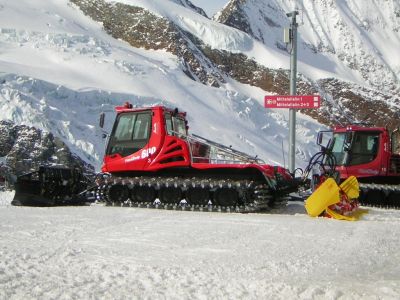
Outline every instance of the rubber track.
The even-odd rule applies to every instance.
[[[360,183],[360,202],[362,205],[375,207],[388,208],[393,208],[400,209],[400,185],[373,184]]]
[[[233,180],[229,179],[223,180],[219,180],[196,178],[184,179],[177,177],[136,177],[132,178],[116,177],[110,177],[95,188],[91,190],[91,195],[86,198],[94,197],[97,203],[104,203],[110,206],[135,207],[156,209],[213,212],[236,212],[240,213],[259,212],[267,212],[271,213],[278,212],[287,205],[288,197],[275,197],[266,183],[255,182],[250,180]],[[198,188],[207,189],[210,193],[218,189],[223,188],[235,189],[238,193],[242,205],[230,206],[225,206],[213,205],[211,199],[207,205],[192,205],[185,200],[177,199],[174,204],[161,203],[158,197],[158,194],[162,188],[167,188],[172,187],[181,189],[183,196],[191,188]],[[132,192],[134,187],[148,187],[153,188],[157,191],[156,198],[151,202],[135,202],[130,198],[120,201],[113,201],[110,197],[110,189],[114,186],[122,186],[129,189],[129,196]]]

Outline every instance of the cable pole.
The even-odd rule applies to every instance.
[[[292,11],[294,12],[286,13],[287,17],[291,18],[290,30],[289,31],[290,52],[291,56],[290,61],[290,95],[296,95],[297,93],[296,89],[297,77],[297,29],[298,25],[295,17],[299,14],[298,11]],[[296,109],[291,108],[289,111],[289,171],[293,174],[295,170],[295,155],[296,125]]]

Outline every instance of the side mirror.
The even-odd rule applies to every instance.
[[[104,112],[100,114],[100,118],[99,123],[100,128],[103,128],[104,126],[105,118],[105,114]]]
[[[323,137],[323,133],[322,132],[318,132],[317,139],[317,144],[320,145],[322,144]]]
[[[333,139],[333,132],[331,131],[319,131],[317,137],[317,145],[327,149],[331,146]]]

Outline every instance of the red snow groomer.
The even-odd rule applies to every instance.
[[[14,200],[16,204],[25,204],[32,201],[49,205],[60,205],[72,203],[77,199],[103,201],[108,204],[119,205],[156,207],[161,208],[183,207],[201,210],[205,207],[214,209],[232,211],[264,211],[285,205],[291,192],[297,190],[298,183],[284,168],[269,165],[257,158],[198,136],[189,134],[186,117],[186,113],[160,106],[145,108],[135,108],[127,102],[125,105],[116,107],[116,117],[112,131],[109,135],[101,173],[96,179],[96,183],[82,188],[82,177],[67,170],[42,167],[38,174],[33,173],[18,178],[16,193]],[[104,123],[104,113],[100,120],[101,128]]]
[[[359,201],[362,205],[371,206],[400,208],[400,133],[398,129],[391,132],[385,127],[374,127],[366,125],[350,125],[343,127],[336,127],[331,131],[319,132],[318,143],[323,148],[321,152],[315,156],[314,164],[319,161],[318,165],[323,166],[322,175],[318,181],[318,187],[306,202],[306,208],[309,214],[315,216],[323,212],[333,217],[355,220],[362,210],[356,210]],[[329,142],[324,146],[324,140]]]

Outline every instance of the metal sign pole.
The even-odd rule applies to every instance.
[[[292,12],[287,14],[287,16],[292,18],[290,26],[290,42],[291,46],[290,49],[291,53],[290,66],[290,95],[296,95],[297,67],[297,29],[298,25],[296,21],[297,11]],[[296,122],[296,109],[289,109],[289,171],[294,174],[295,168],[295,152]]]

